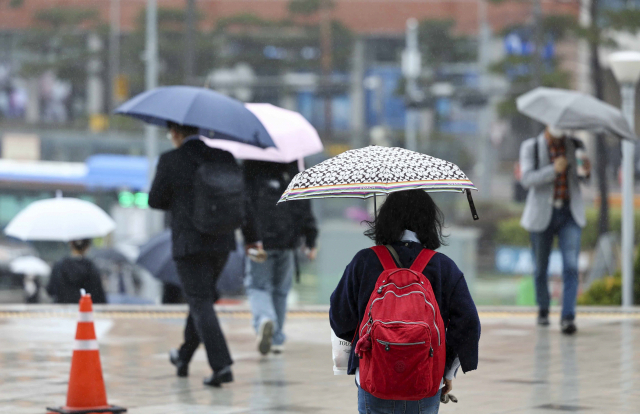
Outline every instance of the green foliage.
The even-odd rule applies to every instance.
[[[526,56],[510,55],[490,66],[489,70],[494,73],[509,76],[510,80],[510,90],[505,99],[498,104],[497,111],[500,118],[507,119],[512,119],[519,116],[515,101],[518,96],[530,89],[533,78],[534,56]],[[572,32],[577,25],[573,16],[567,15],[547,15],[542,20],[543,33],[545,37],[550,36],[556,41],[562,39]],[[543,64],[544,70],[540,77],[541,86],[560,88],[569,88],[571,84],[571,73],[561,69],[561,62],[557,57]],[[524,28],[521,26],[512,26],[505,29],[505,34]]]
[[[68,101],[73,102],[75,97],[84,96],[87,76],[87,63],[92,59],[99,59],[102,63],[102,67],[106,67],[106,47],[97,52],[89,52],[87,42],[87,34],[93,33],[101,37],[103,45],[106,45],[107,32],[101,23],[98,10],[74,7],[56,7],[36,11],[33,17],[36,23],[21,39],[20,45],[25,56],[21,70],[22,75],[29,77],[38,77],[48,71],[53,71],[57,78],[70,83],[72,97]]]
[[[608,23],[608,27],[614,30],[632,33],[637,33],[640,29],[640,10],[636,9],[629,8],[619,11],[611,11],[605,14],[605,18]]]
[[[495,242],[497,245],[520,246],[529,246],[529,233],[521,227],[519,217],[506,219],[498,222],[495,238]]]
[[[231,66],[239,61],[249,64],[259,75],[278,75],[287,70],[320,72],[320,53],[310,59],[304,59],[300,53],[303,48],[310,47],[319,52],[320,48],[320,26],[316,23],[298,24],[290,20],[273,21],[264,19],[253,14],[239,14],[222,20],[216,28],[214,35],[217,40],[219,58],[216,62],[221,66]],[[339,21],[332,21],[332,57],[333,67],[338,70],[347,70],[350,64],[352,48],[354,37],[351,31]],[[280,59],[270,59],[264,55],[264,48],[270,46],[286,51],[286,55]]]
[[[182,8],[174,8],[158,7],[158,44],[159,66],[159,84],[172,85],[184,83],[185,48],[185,28],[186,10]],[[135,31],[125,37],[121,43],[122,47],[122,55],[135,57],[121,61],[121,70],[128,75],[131,91],[135,93],[143,91],[145,87],[145,61],[139,58],[145,49],[146,35],[146,10],[142,9],[137,17]],[[199,30],[195,30],[193,39],[195,55],[194,70],[195,76],[204,76],[212,68],[216,58],[212,52],[213,42],[210,35]],[[196,21],[200,21],[203,17],[202,13],[196,10]]]
[[[581,295],[578,299],[578,305],[620,305],[622,301],[622,285],[620,275],[608,276],[593,282],[588,290]]]
[[[455,20],[434,20],[428,19],[420,22],[419,27],[419,42],[425,63],[436,68],[444,63],[476,61],[477,57],[477,48],[475,42],[465,36],[457,36],[452,33],[455,25]]]
[[[614,276],[609,276],[592,283],[588,290],[581,295],[578,299],[578,305],[608,305],[619,306],[622,302],[622,282],[621,275],[618,271]],[[640,248],[636,253],[636,257],[634,266],[633,301],[636,305],[640,304]]]
[[[307,16],[312,15],[318,12],[324,8],[333,8],[335,3],[331,0],[291,0],[288,5],[289,12],[293,14],[305,15]]]

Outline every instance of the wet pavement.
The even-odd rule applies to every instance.
[[[334,376],[332,370],[329,327],[326,312],[319,308],[291,313],[287,328],[289,339],[284,354],[261,357],[257,352],[248,314],[244,308],[226,307],[220,318],[234,357],[234,383],[217,389],[202,386],[201,379],[210,373],[201,348],[191,365],[189,379],[176,378],[174,368],[168,363],[167,350],[180,342],[184,308],[157,307],[151,311],[114,308],[96,314],[96,325],[109,403],[128,407],[132,414],[356,413],[356,390],[352,377]],[[556,323],[547,329],[534,326],[534,312],[510,312],[494,309],[482,309],[481,316],[483,326],[479,369],[454,380],[454,392],[460,403],[441,406],[441,413],[478,413],[549,414],[567,412],[636,414],[640,412],[640,309],[634,313],[581,313],[578,320],[579,333],[573,337],[562,336]],[[0,413],[24,414],[45,412],[45,406],[64,405],[76,322],[73,308],[44,307],[40,308],[0,308]]]

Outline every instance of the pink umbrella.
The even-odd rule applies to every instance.
[[[258,103],[244,104],[257,117],[267,130],[273,139],[276,148],[272,147],[263,149],[254,146],[226,140],[200,137],[208,146],[225,150],[230,152],[238,159],[244,159],[288,163],[323,151],[323,146],[316,130],[301,114],[269,104]]]

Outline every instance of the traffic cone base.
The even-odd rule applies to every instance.
[[[108,413],[117,414],[126,412],[128,410],[126,408],[115,406],[106,406],[102,407],[95,407],[84,409],[74,409],[67,407],[63,407],[53,408],[47,407],[48,414],[79,414]]]
[[[126,408],[108,405],[101,365],[98,345],[94,328],[91,296],[83,293],[79,305],[80,314],[75,339],[75,345],[72,358],[67,397],[67,402],[64,407],[52,408],[46,407],[50,413],[71,414],[109,413],[116,414],[126,412]]]

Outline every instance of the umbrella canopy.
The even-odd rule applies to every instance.
[[[211,147],[222,149],[230,152],[238,159],[243,159],[287,163],[321,152],[324,148],[315,128],[299,113],[268,104],[246,104],[247,108],[254,113],[272,137],[276,147],[262,149],[242,143],[219,139],[213,139],[203,138],[204,142]]]
[[[23,256],[17,258],[10,262],[9,267],[10,271],[14,273],[21,274],[39,276],[48,276],[51,272],[51,268],[46,262],[39,258],[34,256]]]
[[[173,259],[171,249],[172,249],[171,230],[167,230],[150,239],[146,244],[141,247],[140,254],[136,263],[146,269],[156,278],[161,281],[178,286],[182,286],[181,285],[175,262]],[[218,291],[222,294],[236,295],[242,292],[243,280],[245,264],[244,252],[241,245],[237,245],[236,250],[230,253],[229,257],[226,264],[219,277],[217,285]]]
[[[240,102],[219,93],[203,88],[184,86],[157,87],[134,97],[117,108],[114,113],[130,116],[155,125],[166,127],[168,121],[180,124],[198,127],[203,135],[220,139],[235,141],[264,148],[274,146],[273,140],[258,118]]]
[[[181,286],[177,271],[175,262],[172,257],[172,250],[171,231],[167,230],[153,237],[145,244],[140,249],[140,253],[136,262],[140,266],[145,268],[157,279],[166,283],[172,284],[177,286]]]
[[[282,196],[280,202],[297,199],[336,197],[367,198],[377,194],[387,194],[397,191],[417,189],[434,192],[440,191],[451,192],[458,192],[468,189],[478,190],[461,170],[453,163],[402,148],[370,146],[348,151],[327,160],[296,175]]]
[[[79,199],[58,197],[51,199],[47,199],[34,202],[19,213],[5,228],[5,234],[23,240],[54,241],[61,241],[66,242],[74,240],[102,237],[114,230],[115,222],[99,207],[92,203]]]
[[[590,95],[568,90],[543,87],[539,87],[520,96],[517,100],[517,107],[520,112],[546,125],[561,129],[578,130],[589,130],[599,132],[607,132],[624,139],[637,140],[636,136],[630,127],[621,111],[617,108]]]
[[[378,194],[389,194],[393,192],[418,189],[430,192],[459,192],[466,191],[474,220],[478,218],[471,196],[470,190],[478,190],[457,165],[450,162],[406,149],[394,147],[369,146],[364,148],[351,150],[329,159],[296,175],[278,202],[301,199],[344,197],[351,198],[368,198]]]

